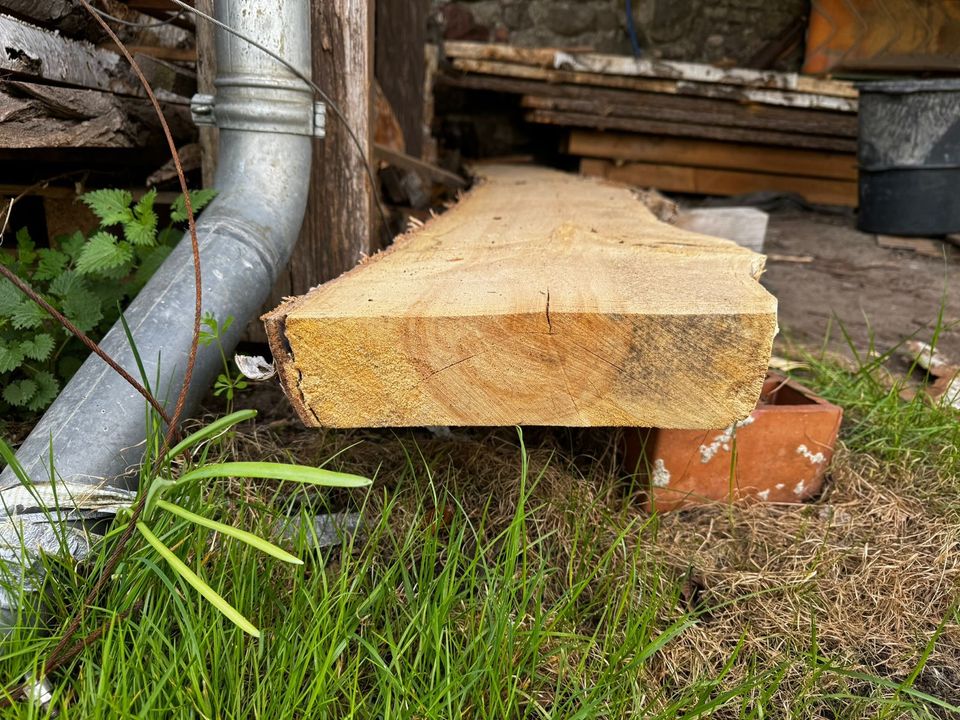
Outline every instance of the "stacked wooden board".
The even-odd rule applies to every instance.
[[[630,57],[452,41],[443,46],[450,68],[439,81],[456,87],[518,94],[527,122],[569,129],[568,153],[582,158],[582,172],[669,191],[729,195],[765,190],[799,193],[811,202],[856,205],[857,91],[848,83],[777,72],[718,68],[707,65],[636,59]]]
[[[720,428],[749,415],[758,399],[777,326],[776,301],[758,282],[764,257],[726,240],[695,234],[658,221],[633,191],[613,184],[532,166],[482,166],[478,183],[459,204],[348,273],[280,306],[263,318],[286,393],[306,425],[334,427],[457,425],[651,426],[677,428]]]

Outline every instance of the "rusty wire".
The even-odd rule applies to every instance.
[[[193,335],[183,383],[179,393],[173,414],[169,421],[162,448],[157,457],[157,463],[161,462],[176,435],[191,382],[199,343],[202,301],[201,271],[198,240],[194,215],[182,163],[170,130],[154,92],[138,65],[117,35],[86,0],[78,0],[91,16],[97,21],[123,54],[141,83],[158,117],[172,156],[184,198],[192,246],[195,286],[195,305]],[[137,520],[145,508],[146,493],[142,493],[132,510],[128,524],[108,558],[98,578],[68,623],[60,640],[46,658],[40,674],[41,678],[74,658],[103,632],[102,628],[94,631],[71,645],[69,641],[81,626],[86,608],[94,602],[110,579],[133,535]],[[22,697],[27,683],[22,683],[10,690],[6,697],[0,699],[0,707],[8,706],[14,698]],[[102,351],[97,354],[106,359]],[[109,364],[116,369],[116,362]],[[48,304],[44,309],[51,312]]]

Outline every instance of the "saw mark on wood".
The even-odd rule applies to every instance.
[[[569,340],[569,342],[590,355],[621,372],[626,372],[625,368],[613,362],[583,345],[573,340]]]
[[[488,351],[479,351],[481,352],[474,353],[468,356],[455,361],[438,369],[432,371],[432,372],[420,381],[422,383],[432,379],[437,375],[451,368],[459,365],[483,354]]]

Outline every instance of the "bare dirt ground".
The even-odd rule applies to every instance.
[[[832,215],[807,211],[771,212],[764,252],[775,257],[768,262],[762,282],[779,300],[781,335],[780,342],[793,341],[809,347],[819,347],[826,336],[832,318],[830,349],[848,352],[838,321],[853,339],[859,352],[867,349],[872,332],[877,350],[883,353],[910,335],[929,342],[942,304],[946,329],[937,346],[949,355],[960,359],[960,296],[957,291],[960,274],[960,251],[948,243],[940,243],[945,254],[940,258],[927,257],[913,252],[889,249],[878,246],[875,235],[856,231],[853,215]],[[776,255],[812,256],[814,261],[807,263],[777,261]]]

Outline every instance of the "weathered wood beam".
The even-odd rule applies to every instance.
[[[564,69],[560,70],[523,64],[465,58],[454,58],[451,63],[454,69],[464,72],[549,82],[624,89],[637,91],[733,100],[741,102],[751,102],[790,107],[848,112],[853,113],[857,111],[857,100],[849,97],[841,97],[788,90],[716,83],[701,83],[653,77],[642,77],[586,72]]]
[[[855,207],[858,202],[857,181],[784,175],[780,174],[656,163],[611,161],[602,159],[584,158],[580,162],[580,172],[586,176],[598,177],[643,188],[652,187],[663,191],[726,196],[760,192],[774,192],[795,193],[812,203]]]
[[[762,144],[853,153],[857,151],[857,140],[852,138],[787,133],[779,131],[653,120],[602,114],[594,103],[584,102],[578,109],[586,111],[545,109],[553,107],[566,107],[578,101],[563,101],[526,95],[523,99],[523,106],[542,109],[531,109],[523,116],[528,122],[566,127],[593,128],[603,130],[616,130],[681,137],[687,137]]]
[[[742,68],[722,68],[707,64],[631,57],[627,55],[617,55],[593,53],[571,53],[552,48],[523,48],[510,45],[457,41],[444,42],[443,51],[448,57],[484,61],[488,60],[583,73],[664,79],[696,83],[738,86],[761,89],[781,90],[855,99],[859,96],[853,84],[845,81],[825,80],[800,74]]]
[[[610,108],[629,107],[627,113],[632,116],[671,122],[696,122],[721,126],[767,129],[815,135],[832,135],[856,139],[858,131],[856,114],[819,110],[808,110],[753,103],[743,103],[737,100],[708,98],[539,81],[535,80],[500,77],[492,75],[447,73],[437,76],[437,84],[466,89],[489,90],[497,92],[592,102],[604,113]]]
[[[431,5],[430,0],[375,0],[375,24],[380,30],[375,37],[375,75],[394,111],[401,127],[405,141],[405,152],[414,157],[421,157],[423,134],[423,101],[422,92],[425,71],[424,48],[427,31],[427,19]]]
[[[457,206],[351,272],[277,308],[263,318],[286,392],[305,424],[319,426],[519,425],[722,427],[748,415],[758,399],[776,330],[776,300],[757,283],[764,258],[725,240],[692,234],[658,221],[629,189],[532,166],[492,166],[482,168],[483,179]]]
[[[738,142],[723,142],[692,138],[677,138],[635,134],[574,130],[570,133],[566,149],[569,154],[585,157],[684,166],[753,171],[775,174],[856,181],[858,176],[857,158],[855,154],[817,151],[788,146],[777,147]]]
[[[97,43],[107,40],[108,36],[86,9],[75,0],[4,0],[0,7],[3,12],[35,24],[48,28],[68,37]],[[92,6],[113,16],[139,26],[117,23],[111,23],[114,30],[124,42],[135,44],[151,44],[173,46],[189,44],[193,36],[192,31],[172,24],[157,25],[157,18],[137,12],[118,0],[92,0]]]

